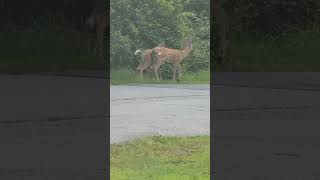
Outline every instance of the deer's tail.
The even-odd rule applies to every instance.
[[[137,55],[144,52],[143,51],[142,49],[137,49],[134,53],[134,55]]]

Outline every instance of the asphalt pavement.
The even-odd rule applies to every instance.
[[[105,78],[80,77],[50,76],[28,75],[0,75],[0,92],[1,96],[0,105],[0,179],[5,180],[68,180],[72,179],[85,180],[89,179],[94,180],[106,179],[107,169],[107,131],[109,122],[107,121],[106,114],[108,106],[107,97],[108,93],[107,82]]]
[[[320,73],[213,73],[211,94],[208,86],[200,85],[151,85],[111,86],[110,109],[111,123],[111,142],[115,143],[150,134],[179,135],[209,134],[209,107],[212,106],[214,110],[210,115],[214,128],[215,139],[214,150],[214,174],[217,179],[300,179],[320,179],[320,160],[319,156],[320,148],[319,114],[320,106]],[[108,107],[107,97],[109,93],[107,82],[104,78],[26,75],[1,75],[0,128],[0,179],[20,179],[24,180],[45,179],[51,180],[56,179],[100,179],[106,177],[107,141],[108,115],[106,114]],[[213,96],[213,102],[209,102],[209,96]]]
[[[212,113],[215,138],[214,151],[214,172],[216,179],[228,180],[237,179],[287,179],[289,180],[320,179],[320,133],[319,129],[320,111],[320,73],[215,73],[213,79],[213,87],[212,91],[213,99],[212,105],[214,109]]]
[[[112,85],[110,88],[110,128],[111,126],[110,137],[111,143],[117,143],[149,135],[189,136],[200,135],[209,135],[210,131],[210,92],[209,85],[168,85],[163,84],[159,85]]]

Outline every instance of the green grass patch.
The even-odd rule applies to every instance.
[[[177,83],[186,84],[208,84],[210,81],[210,75],[209,71],[201,71],[198,73],[190,74],[184,73],[180,82],[174,81],[170,79],[168,80],[163,80],[157,81],[153,72],[144,72],[142,81],[140,77],[139,71],[135,71],[130,69],[121,69],[119,70],[111,70],[111,84],[117,85],[120,84],[128,84],[132,83],[137,84],[173,84]]]
[[[243,35],[237,38],[233,38],[230,42],[228,54],[231,62],[226,63],[222,70],[227,71],[294,71],[298,72],[311,71],[320,71],[320,60],[319,62],[320,53],[319,49],[320,43],[320,32],[316,30],[312,31],[291,32],[280,36],[276,38],[255,39],[251,37]],[[220,66],[216,66],[216,70],[218,71],[222,69]]]
[[[117,144],[111,144],[111,159],[110,163],[111,179],[114,180],[210,180],[210,140],[209,136],[181,137],[176,137],[157,136],[153,137],[147,137],[128,142]]]
[[[104,62],[99,62],[93,51],[88,50],[89,34],[65,29],[55,29],[53,28],[49,30],[45,29],[31,30],[0,31],[0,73],[32,73],[52,71],[58,71],[79,69],[84,70],[93,70],[97,69],[102,70],[106,68]]]

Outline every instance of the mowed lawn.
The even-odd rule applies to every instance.
[[[110,163],[111,179],[114,180],[210,180],[210,136],[180,137],[154,136],[156,137],[146,137],[132,141],[111,145],[111,159]]]

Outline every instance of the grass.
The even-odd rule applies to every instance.
[[[120,70],[111,70],[111,84],[115,85],[118,84],[128,84],[132,83],[136,84],[171,84],[178,83],[171,80],[164,80],[158,81],[155,79],[155,75],[152,73],[153,74],[144,73],[143,75],[143,79],[141,80],[139,72],[137,71],[132,70],[128,69],[122,69]],[[210,75],[209,71],[202,71],[196,74],[183,74],[182,79],[179,83],[188,84],[206,84],[210,82]]]
[[[111,144],[111,159],[110,163],[111,179],[114,180],[210,180],[210,141],[209,136],[179,137],[156,136],[154,137],[147,137],[128,142],[117,144]]]
[[[262,40],[255,39],[244,35],[238,38],[234,38],[230,43],[229,52],[230,62],[225,64],[223,71],[295,71],[299,72],[310,71],[320,71],[320,60],[319,62],[320,53],[319,49],[320,45],[320,32],[317,30],[311,30],[312,31],[289,32],[291,33],[284,34],[276,39],[269,38]],[[217,71],[221,70],[222,67],[216,66]]]
[[[88,50],[88,34],[65,29],[53,29],[23,30],[16,30],[8,31],[2,30],[0,33],[0,73],[32,73],[52,71],[60,71],[74,69],[80,69],[91,70],[98,69],[100,70],[105,69],[104,65],[105,63],[97,61],[94,53],[89,51]]]

